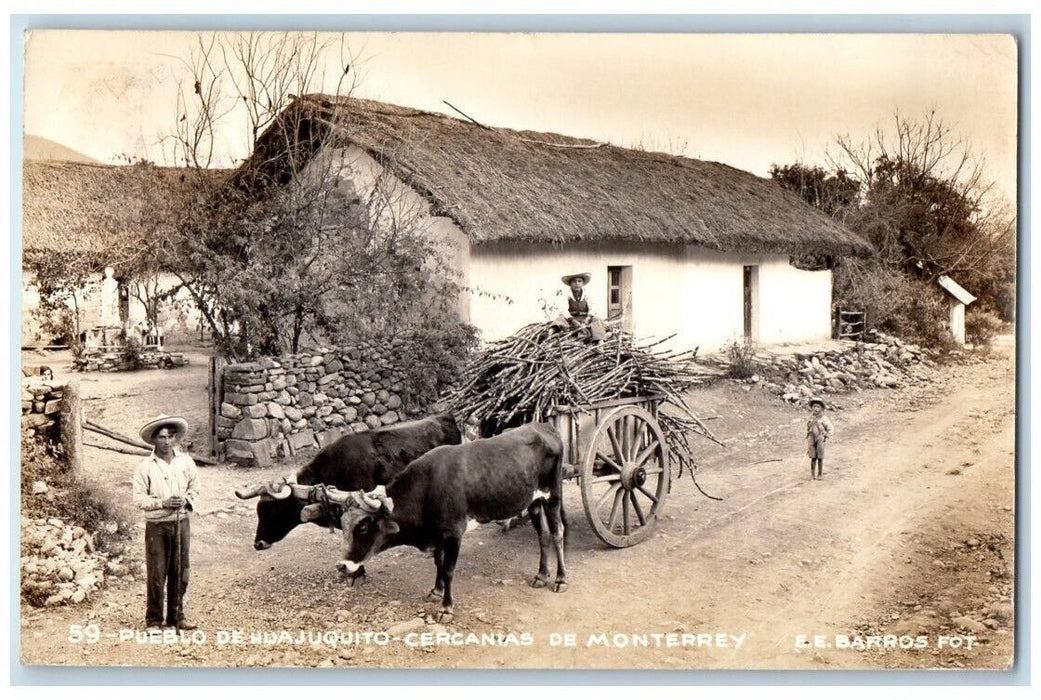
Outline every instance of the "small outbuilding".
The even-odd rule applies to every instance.
[[[958,343],[964,345],[966,341],[965,336],[965,315],[966,307],[978,299],[970,293],[947,275],[940,275],[935,282],[947,293],[947,301],[949,313],[949,323],[951,334]]]

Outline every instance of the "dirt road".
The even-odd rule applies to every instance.
[[[22,611],[22,657],[26,663],[134,665],[636,668],[1007,668],[1012,660],[1014,493],[1014,344],[1002,337],[990,360],[946,367],[939,381],[926,387],[837,396],[836,431],[821,481],[810,481],[803,443],[805,415],[756,389],[725,382],[691,394],[701,413],[722,416],[711,425],[728,443],[726,450],[706,443],[699,484],[724,501],[706,500],[688,480],[674,483],[664,519],[655,537],[631,549],[613,550],[600,544],[583,518],[578,486],[568,486],[570,590],[560,595],[526,586],[537,565],[535,538],[528,526],[505,533],[486,525],[466,535],[456,578],[457,618],[445,627],[416,620],[436,607],[421,601],[434,576],[432,560],[413,550],[390,550],[372,561],[367,584],[349,589],[335,577],[338,537],[309,525],[264,553],[251,549],[255,515],[232,496],[233,487],[286,470],[246,471],[223,466],[203,470],[205,506],[194,524],[189,608],[207,638],[166,644],[119,639],[120,631],[140,628],[144,604],[142,581],[114,583],[99,600],[78,607]],[[90,450],[87,464],[125,496],[134,459]],[[126,431],[157,408],[128,397],[118,405],[104,400],[109,423]],[[97,624],[101,639],[95,644],[69,643],[69,625]],[[388,631],[400,641],[362,643],[347,633]],[[343,631],[335,647],[320,631]],[[243,632],[242,644],[228,639],[231,629]]]

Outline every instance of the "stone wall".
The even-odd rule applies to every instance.
[[[21,395],[21,423],[22,431],[29,436],[35,436],[54,443],[60,442],[60,413],[65,386],[59,382],[45,379],[40,376],[31,376],[22,378]]]
[[[228,460],[251,466],[265,466],[299,452],[318,448],[348,433],[358,432],[393,424],[419,414],[424,407],[408,399],[414,394],[405,373],[395,368],[404,366],[403,348],[392,343],[383,348],[366,342],[335,350],[323,348],[286,357],[265,358],[252,362],[226,365],[223,370],[223,389],[220,414],[216,419],[218,439]]]

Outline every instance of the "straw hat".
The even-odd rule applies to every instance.
[[[591,278],[591,273],[579,273],[577,274],[566,275],[561,278],[563,283],[566,285],[570,285],[570,284],[573,279],[579,278],[583,280],[583,284],[588,284]]]
[[[147,443],[152,444],[154,435],[158,430],[164,427],[171,427],[175,429],[177,438],[182,438],[187,432],[188,426],[187,422],[183,417],[177,416],[168,416],[164,414],[159,414],[156,418],[145,424],[141,429],[139,434],[142,440]]]
[[[808,406],[812,407],[815,404],[819,404],[823,408],[827,408],[825,401],[821,398],[817,396],[812,396],[808,402]]]

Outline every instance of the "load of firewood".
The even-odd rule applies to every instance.
[[[678,352],[660,349],[669,337],[639,346],[632,335],[618,329],[609,329],[606,339],[598,344],[590,342],[581,329],[563,330],[551,323],[527,325],[508,338],[492,343],[475,354],[465,372],[462,384],[444,399],[445,407],[463,421],[479,425],[481,434],[486,436],[525,422],[548,419],[556,406],[583,407],[602,401],[629,397],[662,396],[664,401],[658,420],[667,443],[682,470],[695,468],[691,436],[699,435],[721,444],[682,398],[686,390],[718,373],[696,362],[696,350]]]

